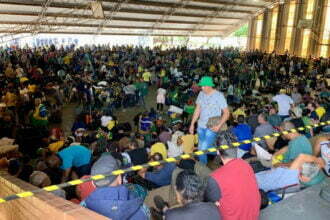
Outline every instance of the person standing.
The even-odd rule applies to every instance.
[[[289,117],[289,111],[293,106],[294,102],[290,96],[286,95],[286,93],[285,89],[281,89],[278,95],[274,96],[271,100],[277,102],[278,106],[278,114],[284,121],[284,119]]]
[[[197,129],[198,137],[198,150],[205,150],[213,146],[217,136],[217,133],[226,122],[229,117],[229,112],[227,103],[225,98],[223,94],[213,88],[215,86],[212,78],[208,76],[203,76],[198,85],[202,88],[202,91],[200,92],[196,101],[196,107],[191,123],[189,131],[193,135],[195,128],[195,124],[198,119],[198,125]],[[220,117],[218,124],[210,128],[207,127],[208,120],[213,117]],[[205,164],[207,163],[207,155],[205,154],[199,157],[200,161]]]
[[[166,93],[166,89],[165,89],[161,87],[159,89],[158,87],[156,100],[157,102],[157,110],[159,111],[163,111],[163,110],[165,103]]]

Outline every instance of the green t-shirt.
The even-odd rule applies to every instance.
[[[185,105],[184,107],[184,111],[189,114],[193,114],[195,109],[195,106],[193,105]]]
[[[304,116],[303,115],[302,120],[304,124],[304,126],[307,126],[312,125],[312,122],[310,118],[306,116]],[[307,128],[304,130],[307,132],[311,131]]]
[[[271,125],[275,127],[279,126],[282,122],[282,120],[280,116],[278,115],[269,115],[267,118],[267,120]]]
[[[324,91],[320,93],[320,97],[322,98],[323,96],[325,98],[330,97],[330,92],[328,91]]]
[[[148,87],[147,83],[143,82],[139,82],[134,84],[135,86],[142,96],[146,96],[148,93]]]
[[[291,162],[295,159],[301,154],[307,154],[312,155],[312,147],[310,141],[304,135],[300,135],[300,136],[290,141],[288,146],[288,150],[284,155],[283,163],[287,163]]]

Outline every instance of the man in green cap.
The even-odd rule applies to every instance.
[[[189,131],[193,135],[195,128],[195,124],[198,119],[198,125],[197,129],[198,137],[198,150],[205,150],[214,146],[217,135],[217,133],[226,122],[228,119],[230,114],[228,108],[226,100],[223,94],[213,88],[215,86],[212,78],[208,76],[203,76],[198,84],[203,90],[200,92],[196,101],[196,106],[191,123]],[[207,128],[207,124],[209,119],[215,117],[219,117],[219,121],[215,126]],[[207,155],[205,154],[199,157],[200,161],[205,164],[207,164]]]

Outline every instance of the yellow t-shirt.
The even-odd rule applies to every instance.
[[[5,96],[5,102],[7,107],[12,107],[16,106],[16,103],[17,97],[14,93],[8,92],[7,92]]]
[[[30,93],[34,93],[36,90],[36,85],[28,85],[28,90]]]
[[[156,153],[160,153],[162,155],[163,159],[166,159],[167,157],[167,151],[166,147],[163,143],[159,142],[155,143],[153,146],[152,144],[150,153],[151,157],[153,155]]]
[[[138,67],[138,71],[139,73],[143,72],[143,67],[141,66]]]
[[[65,56],[63,59],[64,64],[68,64],[66,65],[70,64],[71,60],[71,57],[69,56]]]
[[[190,134],[186,135],[185,135],[181,137],[181,138],[183,142],[183,152],[187,154],[192,153],[194,149],[195,143],[195,136]]]
[[[216,71],[216,67],[213,65],[211,65],[209,69],[209,72],[214,73]]]
[[[243,115],[245,118],[246,115],[243,109],[239,108],[237,110],[232,113],[233,114],[233,118],[236,119],[238,119],[236,118],[240,115]]]
[[[198,134],[195,134],[194,137],[194,144],[197,145],[198,143]]]
[[[59,151],[64,145],[64,141],[59,141],[55,142],[51,144],[49,144],[48,148],[51,152],[55,153]]]
[[[321,106],[317,108],[316,107],[315,111],[317,114],[320,120],[322,117],[326,112],[325,108]]]
[[[160,73],[160,77],[165,77],[166,73],[166,72],[163,68]]]
[[[149,72],[145,72],[144,74],[143,72],[142,78],[143,76],[143,80],[146,82],[149,82],[151,77],[151,73]]]

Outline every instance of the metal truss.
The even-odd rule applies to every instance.
[[[165,12],[160,19],[157,20],[152,26],[150,30],[146,32],[145,36],[148,36],[153,35],[155,29],[161,25],[162,24],[178,10],[183,8],[192,0],[181,0],[176,4],[174,5]]]
[[[211,21],[218,16],[220,15],[218,14],[225,12],[225,11],[229,11],[237,5],[233,2],[233,6],[232,4],[231,7],[227,7],[225,6],[217,8],[217,10],[212,13],[207,17],[202,20],[202,21],[197,24],[193,26],[192,30],[188,32],[188,36],[186,44],[187,44],[192,34],[197,31],[197,30],[202,28],[207,23]],[[237,3],[237,0],[236,1]]]
[[[39,15],[36,21],[37,25],[34,26],[33,35],[39,34],[38,33],[39,28],[40,30],[40,26],[46,22],[47,22],[45,15],[46,12],[48,8],[53,1],[54,0],[46,0],[46,1],[43,5],[40,13],[39,14]]]
[[[47,10],[51,4],[52,0],[47,0],[42,6],[42,8],[39,14],[38,13],[38,18],[31,22],[31,24],[24,25],[20,25],[19,28],[14,28],[10,29],[9,33],[0,36],[0,43],[4,43],[15,40],[31,36],[31,35],[35,35],[41,32],[53,32],[57,30],[66,29],[65,27],[61,27],[52,25],[48,25],[48,23],[52,22],[56,22],[57,18],[56,16],[54,17],[47,17],[46,14]],[[85,5],[66,10],[62,10],[62,14],[63,12],[74,15],[72,17],[71,23],[82,23],[80,15],[89,14],[87,13],[90,9],[90,6],[88,1],[86,5]],[[74,13],[80,10],[84,10],[79,14]],[[21,35],[22,36],[18,36],[16,35]]]
[[[101,34],[104,28],[104,27],[107,23],[111,22],[111,21],[116,14],[121,10],[123,4],[124,4],[130,1],[131,0],[119,0],[119,2],[117,2],[110,13],[109,17],[105,18],[99,25],[97,30],[97,34]]]
[[[264,13],[267,8],[272,8],[279,4],[282,4],[282,0],[271,0],[273,1],[269,1],[264,7],[260,9],[255,13],[244,18],[239,23],[235,24],[230,27],[229,27],[227,31],[223,33],[223,36],[227,36],[232,33],[235,29],[240,27],[242,24],[256,16],[262,13]]]

